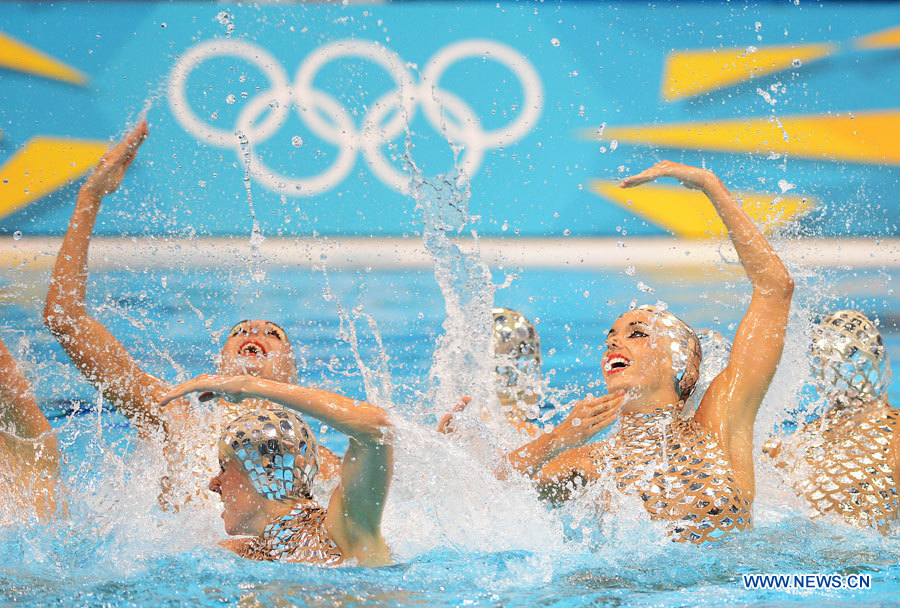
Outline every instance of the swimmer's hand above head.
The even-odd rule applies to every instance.
[[[101,198],[117,190],[120,185],[129,167],[134,160],[141,145],[147,138],[149,131],[146,120],[142,120],[136,126],[125,138],[105,153],[92,173],[86,181],[82,188],[82,193]]]
[[[705,190],[718,180],[711,171],[705,169],[668,161],[662,161],[635,175],[624,178],[620,185],[623,188],[635,187],[655,180],[662,177],[669,177],[677,179],[684,186],[690,189]]]

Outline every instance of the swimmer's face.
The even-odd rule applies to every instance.
[[[222,516],[226,532],[230,535],[260,535],[266,522],[260,517],[263,498],[255,490],[247,473],[235,458],[220,453],[220,469],[218,474],[210,480],[209,489],[221,496],[224,509]]]
[[[603,376],[609,393],[622,389],[636,397],[654,392],[667,387],[672,388],[673,367],[671,354],[658,326],[658,315],[646,310],[632,310],[620,316],[609,330],[606,345],[607,349],[601,360]]]
[[[221,352],[221,359],[218,372],[223,375],[238,375],[247,374],[261,378],[285,382],[294,382],[296,378],[296,364],[292,347],[284,330],[276,324],[265,320],[248,320],[235,325],[230,331]]]

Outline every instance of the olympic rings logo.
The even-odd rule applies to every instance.
[[[376,42],[344,39],[319,47],[298,66],[293,84],[281,64],[267,51],[254,43],[237,40],[214,40],[197,44],[179,59],[171,72],[168,89],[170,105],[174,115],[185,130],[200,140],[218,147],[234,149],[240,160],[242,153],[237,133],[243,133],[250,144],[249,161],[251,175],[271,191],[292,196],[313,196],[328,191],[343,181],[354,167],[358,153],[362,153],[373,173],[386,184],[403,193],[410,191],[410,177],[397,169],[383,154],[382,148],[405,132],[419,107],[432,128],[444,135],[451,145],[463,149],[458,161],[460,172],[471,179],[481,167],[485,151],[518,141],[532,130],[541,115],[544,98],[542,84],[535,68],[523,55],[507,45],[490,40],[470,39],[447,45],[430,59],[417,82],[411,71],[395,52]],[[189,74],[205,61],[222,56],[239,58],[257,66],[267,77],[271,87],[261,91],[243,106],[232,129],[218,128],[201,119],[189,106],[185,88]],[[523,100],[517,117],[502,128],[486,130],[470,105],[458,95],[440,88],[440,80],[445,70],[462,59],[485,57],[500,62],[515,74],[523,88]],[[338,148],[339,152],[331,165],[318,175],[301,178],[275,174],[252,149],[272,136],[284,123],[293,107],[314,135]],[[347,57],[362,58],[376,63],[387,71],[397,87],[378,98],[368,109],[358,126],[349,112],[333,95],[313,87],[313,80],[320,69],[330,62]]]

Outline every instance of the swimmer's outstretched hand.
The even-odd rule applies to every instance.
[[[104,154],[93,172],[82,187],[82,191],[100,198],[114,192],[120,185],[128,168],[134,159],[140,146],[147,137],[149,132],[146,120],[142,120],[126,137]]]
[[[216,398],[220,398],[233,403],[238,403],[247,398],[246,387],[246,376],[224,376],[212,374],[202,374],[175,387],[162,398],[159,404],[160,409],[174,400],[192,393],[199,392],[199,401],[204,402]]]
[[[655,180],[661,177],[671,177],[679,180],[686,188],[693,189],[706,190],[716,176],[710,171],[705,169],[668,161],[661,161],[645,171],[629,177],[624,178],[620,186],[626,188],[638,186]]]
[[[453,413],[457,413],[463,411],[467,405],[471,402],[471,397],[465,396],[461,398],[459,403],[452,408],[452,411],[444,416],[439,423],[437,429],[439,433],[448,434],[454,432],[455,428],[453,424]]]
[[[555,437],[557,445],[565,449],[575,448],[585,443],[598,433],[610,426],[616,420],[625,401],[625,391],[621,390],[597,398],[589,397],[575,403],[571,411],[565,420],[554,428],[551,432]]]

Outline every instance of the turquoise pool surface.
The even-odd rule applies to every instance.
[[[501,484],[465,447],[433,432],[436,415],[453,404],[427,402],[435,383],[459,380],[429,377],[447,306],[432,271],[270,269],[252,274],[245,263],[211,269],[93,272],[88,295],[93,310],[150,371],[173,382],[212,370],[224,330],[243,317],[271,318],[286,327],[297,349],[302,381],[363,398],[373,381],[398,424],[397,466],[383,528],[397,563],[385,569],[321,568],[245,561],[215,545],[225,536],[217,501],[204,511],[164,513],[155,504],[158,457],[152,446],[140,443],[128,421],[104,404],[71,366],[39,319],[47,273],[18,267],[0,278],[0,336],[23,362],[61,439],[70,516],[48,525],[18,527],[0,531],[0,602],[70,606],[240,605],[245,606],[486,605],[509,606],[724,606],[891,606],[900,602],[900,535],[883,536],[824,520],[809,521],[800,503],[764,462],[758,466],[754,529],[710,548],[670,543],[638,507],[625,501],[616,512],[593,518],[588,504],[549,511],[521,484]],[[597,272],[524,269],[507,269],[518,276],[493,295],[495,303],[518,309],[536,321],[542,337],[545,377],[558,404],[603,389],[598,368],[606,331],[614,318],[631,304],[662,301],[696,328],[709,327],[731,338],[749,295],[748,285],[714,269],[672,272],[660,268]],[[795,407],[802,389],[809,319],[818,312],[853,306],[878,319],[892,358],[900,358],[900,298],[892,292],[896,271],[791,268],[798,284],[789,340],[781,366],[757,421],[756,444]],[[869,574],[871,590],[745,590],[740,575],[756,573]],[[342,438],[323,429],[326,444],[341,452]],[[350,321],[356,333],[358,358],[347,339]],[[503,283],[504,272],[494,271],[494,283]],[[900,404],[896,383],[890,399]]]

